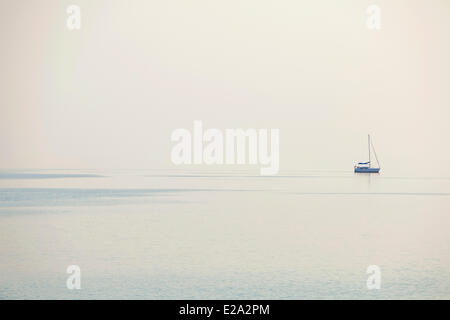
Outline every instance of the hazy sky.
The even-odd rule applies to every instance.
[[[1,44],[0,67],[0,168],[170,168],[171,132],[177,128],[192,129],[193,120],[202,120],[205,128],[280,128],[280,170],[322,169],[327,170],[351,170],[355,161],[365,160],[367,132],[372,134],[382,168],[388,172],[419,172],[426,175],[450,176],[450,0],[400,0],[378,1],[352,0],[287,1],[241,0],[214,1],[206,0],[134,1],[48,0],[44,1],[0,0],[0,34]],[[366,28],[366,7],[371,4],[378,4],[382,10],[381,31]],[[81,30],[69,31],[66,26],[66,9],[71,3],[81,6]]]

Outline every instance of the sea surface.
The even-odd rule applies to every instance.
[[[0,299],[450,299],[450,177],[402,176],[387,173],[375,174],[355,174],[350,171],[314,171],[284,172],[272,177],[263,177],[246,170],[212,171],[213,170],[116,170],[112,171],[82,170],[0,170]],[[66,287],[67,269],[72,264],[81,268],[81,290],[70,290]],[[381,288],[368,291],[366,269],[373,264],[381,269]]]

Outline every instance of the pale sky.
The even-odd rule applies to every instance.
[[[242,0],[214,1],[207,0],[135,1],[48,0],[44,1],[0,0],[0,34],[1,44],[0,67],[0,168],[170,168],[171,132],[179,127],[192,130],[193,120],[201,120],[206,128],[280,128],[280,170],[352,170],[354,162],[366,160],[367,133],[371,133],[381,165],[387,172],[450,177],[450,0],[400,0],[378,1],[351,0],[287,1]],[[369,30],[366,26],[366,7],[376,3],[381,9],[381,31]],[[66,9],[71,3],[81,7],[81,30],[68,31]]]

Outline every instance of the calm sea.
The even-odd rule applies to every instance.
[[[274,177],[262,177],[246,171],[198,171],[175,170],[169,171],[135,170],[98,171],[88,170],[31,170],[27,171],[0,171],[0,298],[7,299],[236,299],[450,299],[450,178],[418,176],[372,175],[333,171],[286,172]],[[81,290],[69,290],[66,286],[68,265],[78,265],[81,270]],[[366,270],[369,265],[378,265],[381,271],[381,289],[368,291]]]

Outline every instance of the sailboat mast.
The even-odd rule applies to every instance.
[[[368,135],[368,144],[369,158],[369,167],[371,167],[370,151],[370,135]]]

